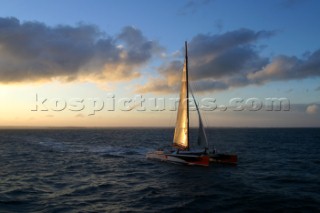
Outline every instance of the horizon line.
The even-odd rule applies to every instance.
[[[121,128],[126,129],[173,129],[176,127],[172,126],[1,126],[0,124],[0,130],[15,129],[67,129],[117,129]],[[262,127],[256,126],[208,126],[210,127],[206,127],[206,129],[215,129],[213,128],[222,129],[222,128],[229,129],[227,128],[234,129],[243,129],[247,128],[254,129],[283,129],[287,128],[287,129],[308,128],[320,128],[320,126],[260,126]],[[196,127],[189,127],[192,129],[198,128]]]

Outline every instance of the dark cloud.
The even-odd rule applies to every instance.
[[[56,78],[63,80],[70,81],[83,78],[106,80],[124,80],[140,76],[137,68],[147,62],[158,49],[158,44],[145,38],[140,30],[132,27],[125,27],[121,33],[117,36],[111,37],[102,32],[95,25],[80,24],[76,26],[67,26],[63,25],[51,27],[39,22],[21,22],[15,18],[0,18],[0,83],[11,83],[27,81],[46,81]]]
[[[249,44],[260,39],[264,38],[268,38],[275,35],[277,31],[260,31],[256,32],[249,29],[244,28],[233,31],[227,32],[223,34],[214,35],[206,34],[200,34],[194,37],[191,41],[188,46],[190,51],[193,55],[197,56],[201,56],[205,54],[219,53],[227,49],[241,45]]]
[[[268,60],[260,58],[258,54],[250,47],[234,47],[223,52],[215,55],[210,59],[208,55],[198,58],[200,60],[190,61],[190,69],[196,71],[191,74],[192,78],[196,80],[207,78],[214,78],[216,79],[224,77],[228,75],[232,75],[236,73],[243,72],[248,72],[251,70],[256,70],[262,67],[267,64]],[[192,55],[189,56],[192,58]]]
[[[125,27],[122,32],[118,35],[118,39],[123,41],[125,42],[125,46],[127,49],[127,56],[128,54],[127,62],[132,64],[139,63],[143,63],[150,58],[151,58],[153,52],[160,51],[161,49],[155,42],[151,41],[147,41],[140,30],[137,29],[132,27]]]
[[[260,57],[257,48],[252,44],[261,38],[268,38],[274,35],[275,31],[260,31],[256,32],[248,29],[241,29],[237,30],[217,35],[208,35],[200,34],[194,37],[188,44],[190,78],[193,81],[199,81],[200,89],[201,91],[210,90],[216,90],[227,89],[231,83],[234,85],[241,85],[246,84],[247,79],[243,77],[246,73],[260,70],[263,67],[268,64],[269,59]],[[172,90],[173,85],[179,83],[183,61],[172,61],[167,64],[160,66],[158,70],[160,74],[165,80],[160,81],[168,86],[168,92]],[[144,86],[144,90],[149,92],[157,90],[159,88],[163,88],[166,86],[152,81]],[[146,89],[148,86],[150,90]]]
[[[197,86],[197,90],[204,92],[209,91],[222,90],[237,87],[241,87],[253,84],[261,85],[262,84],[275,81],[281,81],[301,79],[313,77],[320,77],[320,50],[306,54],[302,57],[280,55],[273,58],[274,59],[261,57],[259,53],[259,49],[254,45],[256,41],[263,38],[267,38],[274,35],[275,31],[260,31],[256,32],[248,29],[242,29],[218,35],[198,35],[193,38],[188,45],[189,61],[189,74],[191,81]],[[171,92],[177,90],[180,83],[181,71],[183,64],[182,60],[175,60],[159,67],[158,72],[162,78],[160,81],[157,79],[150,80],[147,84],[142,87],[138,87],[137,92]]]
[[[259,69],[268,63],[268,59],[260,57],[257,49],[251,44],[260,39],[267,38],[274,35],[275,31],[260,31],[256,32],[248,29],[241,29],[217,35],[205,35],[201,34],[194,37],[189,44],[190,59],[190,70],[195,70],[195,72],[190,74],[196,80],[207,78],[213,78],[215,79],[241,72],[248,72]]]
[[[207,5],[215,0],[188,0],[178,12],[179,15],[183,15],[192,14],[197,12],[200,6],[201,7]]]
[[[219,35],[198,35],[193,38],[188,45],[190,61],[189,60],[190,74],[190,78],[193,80],[198,80],[212,78],[216,79],[232,75],[239,72],[249,72],[253,70],[259,70],[268,63],[268,59],[262,58],[259,56],[257,50],[250,44],[262,38],[267,38],[273,35],[275,32],[263,31],[256,32],[246,29],[242,29]],[[164,68],[160,66],[160,73],[164,73],[166,75],[177,75],[182,66],[182,62],[173,61],[170,65],[168,65]]]
[[[201,81],[196,81],[193,85],[191,82],[192,87],[194,87],[195,88],[197,92],[203,92],[210,91],[215,90],[213,91],[220,90],[224,90],[229,88],[229,85],[224,82],[220,81],[208,80],[199,80]]]
[[[306,59],[300,59],[294,56],[290,57],[286,56],[279,56],[275,58],[272,62],[262,69],[256,72],[248,74],[248,79],[253,83],[260,84],[272,81],[280,81],[287,80],[302,79],[310,77],[320,77],[320,50],[318,50],[308,56]]]
[[[218,19],[214,21],[214,27],[219,31],[221,31],[224,27],[224,25],[223,20],[219,19]]]

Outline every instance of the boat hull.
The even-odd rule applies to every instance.
[[[214,154],[210,154],[210,162],[217,163],[235,164],[237,164],[238,160],[238,159],[237,155],[233,154],[225,154],[221,153],[218,153]]]
[[[205,154],[194,153],[190,152],[191,153],[186,152],[180,153],[182,154],[176,153],[167,153],[163,151],[157,151],[153,152],[150,152],[146,154],[147,159],[151,159],[163,161],[172,163],[189,165],[206,166],[210,165],[209,164],[209,156]]]

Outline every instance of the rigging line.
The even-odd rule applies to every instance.
[[[190,87],[191,94],[193,98],[198,114],[199,124],[201,123],[202,127],[201,130],[203,131],[204,139],[205,137],[206,148],[209,148],[209,145],[205,131],[202,120],[201,112],[200,111],[197,103],[193,92],[191,86],[192,85],[189,85]],[[200,131],[200,127],[199,125],[199,129]]]
[[[195,135],[196,135],[194,130],[196,126],[196,122],[195,122],[198,118],[196,111],[196,109],[194,112],[194,106],[192,106],[192,110],[189,110],[189,116],[190,122],[192,125],[192,131],[190,131],[190,139],[193,139],[193,143],[191,143],[189,144],[194,146],[197,143],[194,143],[195,139]],[[190,99],[192,102],[192,99],[194,104],[195,102],[195,98],[194,98],[192,90],[190,83],[190,81],[188,85],[189,87],[189,93],[191,93],[191,99],[189,96],[189,100],[188,100],[191,105]],[[197,107],[195,103],[195,105],[197,110]]]
[[[205,123],[204,128],[209,129],[209,127],[207,119],[205,115],[204,114],[206,113],[203,113],[204,116],[201,117],[203,118],[202,121],[203,119]],[[197,83],[196,82],[193,84],[197,92],[198,91],[199,91]],[[213,148],[214,150],[215,148],[215,147],[212,143],[210,144]],[[207,142],[208,146],[208,148],[210,148],[209,145],[209,143]],[[206,135],[206,139],[208,142],[208,139]],[[199,110],[200,112],[200,109]]]
[[[206,116],[203,116],[204,118],[205,123],[207,128],[209,128],[208,121]],[[204,112],[204,114],[205,114],[205,113]]]
[[[194,86],[190,84],[189,85],[191,94],[193,99],[193,103],[195,104],[196,108],[196,110],[200,110],[198,106],[199,106],[196,102],[195,95],[194,97],[194,92],[192,91],[194,91],[192,87]]]
[[[206,116],[202,116],[203,120],[204,118],[205,126],[206,128],[210,128],[209,127]],[[194,87],[196,92],[199,91],[197,84],[198,83],[194,83]],[[203,115],[205,114],[204,112]]]
[[[193,110],[189,112],[190,120],[190,121],[192,120],[193,121],[192,124],[193,122],[193,127],[195,127],[197,126],[194,126],[195,122],[196,124],[195,119],[199,119],[198,118],[193,111]],[[188,81],[189,93],[191,93],[191,98],[189,96],[189,100],[188,101],[192,100],[191,99],[192,98],[194,104],[195,102],[195,100],[192,90],[191,83],[189,82]],[[192,136],[195,136],[195,132],[192,131],[191,134],[194,142],[194,140],[196,138]],[[197,107],[195,103],[196,108],[197,111]],[[193,143],[193,144],[194,145],[196,143]],[[192,144],[191,142],[190,144]],[[200,129],[200,126],[199,127]]]

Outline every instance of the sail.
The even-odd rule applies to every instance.
[[[189,148],[189,135],[188,130],[189,132],[188,109],[188,77],[188,73],[187,48],[186,51],[186,56],[183,69],[182,76],[180,92],[180,97],[177,116],[174,137],[174,143],[173,145],[179,149],[186,150],[190,149]]]
[[[196,109],[198,116],[199,125],[198,134],[198,138],[197,142],[199,146],[203,146],[208,149],[208,143],[205,131],[203,124],[203,123],[199,108],[194,96],[193,92],[192,91],[190,87],[190,91],[196,107]]]
[[[208,143],[204,128],[202,120],[200,114],[199,115],[199,124],[198,139],[198,145],[204,146],[204,147],[208,149]]]

